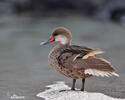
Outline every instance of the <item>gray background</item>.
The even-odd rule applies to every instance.
[[[49,52],[55,44],[54,43],[44,46],[39,45],[40,41],[48,39],[51,32],[53,28],[60,26],[66,27],[71,30],[73,37],[72,44],[84,45],[95,48],[100,48],[106,52],[100,56],[110,61],[115,67],[120,76],[119,78],[115,77],[107,78],[95,78],[95,77],[87,79],[86,80],[85,90],[91,92],[100,92],[110,96],[116,97],[125,98],[125,72],[124,74],[125,68],[125,52],[124,54],[125,48],[125,31],[124,26],[117,25],[113,23],[107,23],[101,22],[76,15],[77,16],[60,17],[62,18],[56,17],[34,18],[25,16],[19,17],[12,15],[7,16],[1,16],[0,19],[0,75],[0,100],[7,100],[10,96],[14,94],[24,96],[26,100],[41,100],[35,95],[44,90],[46,85],[54,83],[56,81],[64,81],[71,86],[72,80],[65,77],[57,72],[52,68],[50,66],[48,62],[48,56],[47,58]],[[80,79],[77,83],[77,88],[80,88],[81,84]]]
[[[120,77],[118,78],[114,76],[109,78],[94,77],[92,78],[86,79],[85,90],[89,92],[96,92],[103,93],[109,96],[121,98],[125,98],[125,37],[125,24],[124,26],[125,18],[125,11],[124,0],[96,0],[96,2],[91,3],[90,1],[88,4],[88,0],[80,0],[77,2],[72,2],[72,0],[62,0],[66,2],[61,6],[50,6],[51,3],[58,5],[62,3],[49,0],[14,0],[0,0],[0,100],[11,100],[11,96],[15,94],[18,96],[24,96],[26,100],[40,100],[42,99],[36,96],[38,93],[45,90],[45,86],[56,82],[57,81],[65,81],[70,87],[72,84],[72,80],[62,75],[57,72],[49,65],[48,60],[48,55],[50,51],[55,45],[54,43],[44,46],[39,46],[40,42],[45,40],[49,38],[51,32],[54,28],[62,26],[68,28],[72,33],[73,37],[72,44],[81,45],[99,49],[105,51],[105,53],[99,56],[104,58],[111,62],[115,68]],[[78,80],[76,85],[77,89],[81,87],[81,80]],[[70,4],[75,8],[69,10],[68,6]],[[29,5],[28,1],[32,1],[33,5]],[[113,12],[117,13],[111,18]],[[103,4],[102,1],[106,1]],[[122,9],[118,7],[124,7]],[[115,22],[111,22],[112,19]],[[94,7],[93,9],[90,7]]]

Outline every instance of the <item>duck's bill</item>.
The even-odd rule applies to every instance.
[[[55,40],[53,36],[52,36],[46,41],[44,41],[39,44],[41,45],[45,45],[54,41]]]
[[[44,41],[40,43],[40,45],[44,45],[48,44],[48,41]]]

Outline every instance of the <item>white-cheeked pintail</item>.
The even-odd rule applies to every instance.
[[[115,76],[119,76],[115,71],[112,65],[107,60],[94,56],[97,54],[104,53],[100,50],[98,50],[86,47],[87,46],[82,46],[72,45],[70,44],[72,39],[72,37],[71,32],[67,29],[63,27],[59,27],[55,29],[54,29],[50,38],[46,41],[40,43],[40,45],[44,45],[49,43],[58,41],[59,42],[50,52],[48,58],[51,66],[55,68],[58,71],[64,75],[68,77],[73,79],[73,84],[71,90],[75,90],[75,87],[76,79],[82,78],[82,86],[81,91],[84,91],[84,88],[85,78],[88,78],[92,76],[100,76],[104,77],[105,76],[107,77],[115,75]]]

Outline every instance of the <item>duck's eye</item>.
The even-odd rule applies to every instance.
[[[54,33],[53,36],[57,36],[58,34],[59,33]]]

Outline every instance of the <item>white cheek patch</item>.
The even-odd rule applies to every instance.
[[[84,73],[87,74],[95,76],[103,76],[101,77],[107,76],[105,77],[113,76],[113,75],[118,77],[119,75],[118,74],[114,72],[110,72],[102,71],[94,69],[86,69]]]
[[[62,43],[60,44],[67,44],[68,42],[67,38],[66,37],[62,35],[58,35],[57,37],[56,35],[55,41],[58,41]]]

